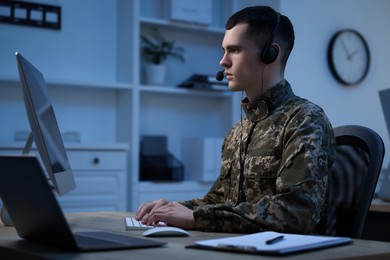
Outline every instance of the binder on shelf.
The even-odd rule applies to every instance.
[[[140,181],[182,181],[184,174],[184,167],[180,161],[170,154],[165,155],[145,156],[141,155],[141,172]]]
[[[194,74],[185,81],[179,85],[179,87],[184,88],[194,89],[201,90],[210,90],[223,91],[227,91],[228,89],[228,84],[226,78],[221,81],[217,81],[215,77],[215,75],[208,75]]]
[[[145,136],[141,143],[140,166],[140,181],[182,181],[184,178],[184,167],[182,163],[170,153],[167,150],[167,136]]]

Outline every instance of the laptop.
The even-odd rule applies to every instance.
[[[0,196],[19,236],[32,242],[73,251],[87,251],[110,250],[143,248],[163,246],[165,242],[158,241],[101,231],[81,232],[72,232],[68,223],[45,175],[37,158],[33,156],[0,156]]]

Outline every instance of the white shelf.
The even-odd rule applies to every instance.
[[[228,91],[198,90],[188,89],[184,88],[180,88],[172,86],[158,86],[142,85],[139,90],[143,93],[167,94],[183,95],[194,96],[206,97],[215,98],[230,98],[232,97],[232,93]]]
[[[63,79],[51,79],[49,78],[44,80],[49,87],[68,87],[85,88],[89,88],[117,90],[129,90],[133,88],[132,84],[128,83],[112,82],[103,82],[83,81]],[[20,81],[19,77],[15,76],[0,75],[0,86],[11,86],[20,85]]]
[[[195,190],[202,190],[206,187],[210,188],[213,183],[209,182],[188,181],[174,182],[159,182],[145,181],[141,181],[140,180],[139,185],[140,190],[148,192],[167,192],[175,190],[175,191],[180,190],[180,191]],[[178,188],[178,184],[180,184],[180,187]]]
[[[201,197],[212,187],[212,183],[200,182],[194,181],[172,182],[156,182],[142,181],[138,183],[139,189],[138,199],[139,203],[143,203],[158,199],[163,198],[169,201],[180,201],[194,198]]]
[[[95,142],[97,143],[71,142],[64,142],[64,145],[67,150],[112,150],[110,151],[119,150],[123,150],[127,151],[129,149],[129,145],[126,143],[101,143]],[[22,149],[25,145],[25,141],[14,141],[10,142],[2,142],[0,143],[0,147],[4,149],[14,150],[18,150]],[[33,148],[35,149],[35,144],[33,144]]]
[[[95,82],[91,81],[63,80],[55,80],[49,79],[45,82],[47,82],[48,86],[59,87],[72,87],[93,88],[99,89],[118,90],[129,90],[133,88],[132,84],[128,83],[110,82]]]

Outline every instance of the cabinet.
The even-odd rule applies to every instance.
[[[90,145],[75,143],[73,144],[66,144],[67,155],[72,169],[76,184],[76,189],[61,197],[57,196],[62,208],[66,212],[99,211],[125,211],[127,207],[127,156],[128,146],[124,144],[103,145],[95,144]],[[0,144],[0,154],[14,155],[20,155],[23,148],[23,143],[8,143]],[[39,157],[37,150],[34,147],[30,153]]]
[[[13,40],[11,44],[0,43],[1,67],[5,69],[0,73],[0,120],[2,127],[0,134],[0,142],[11,142],[15,131],[28,130],[28,126],[19,85],[16,65],[13,58],[9,58],[15,51],[19,51],[44,73],[61,131],[76,131],[80,133],[82,142],[95,143],[123,143],[128,144],[125,186],[127,201],[126,209],[133,211],[145,200],[165,197],[178,200],[203,195],[212,184],[187,180],[175,183],[139,182],[140,138],[145,135],[166,135],[168,139],[168,149],[176,158],[181,159],[182,139],[187,138],[222,138],[240,117],[240,93],[203,91],[177,88],[176,86],[195,73],[214,75],[220,69],[219,62],[222,56],[221,43],[224,33],[224,24],[231,14],[245,6],[267,4],[279,9],[279,1],[266,1],[212,0],[212,14],[210,26],[171,21],[168,17],[165,6],[169,6],[169,0],[102,0],[98,2],[91,0],[80,1],[59,1],[62,8],[62,29],[58,32],[45,31],[32,28],[0,24],[3,37]],[[184,46],[186,62],[182,64],[174,60],[167,60],[167,81],[165,86],[144,85],[143,64],[140,53],[140,32],[151,27],[156,27],[163,33],[167,40],[175,40],[178,46]],[[83,182],[83,174],[87,174],[87,170],[78,177]],[[65,199],[63,203],[74,200],[70,197]],[[77,155],[74,162],[81,160]],[[53,0],[53,4],[59,4]]]

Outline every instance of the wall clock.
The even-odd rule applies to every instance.
[[[345,29],[337,32],[333,35],[329,43],[327,55],[328,55],[328,64],[332,74],[336,79],[339,82],[345,85],[355,85],[361,82],[366,76],[368,72],[370,64],[370,55],[367,43],[364,37],[358,32],[352,29]]]

